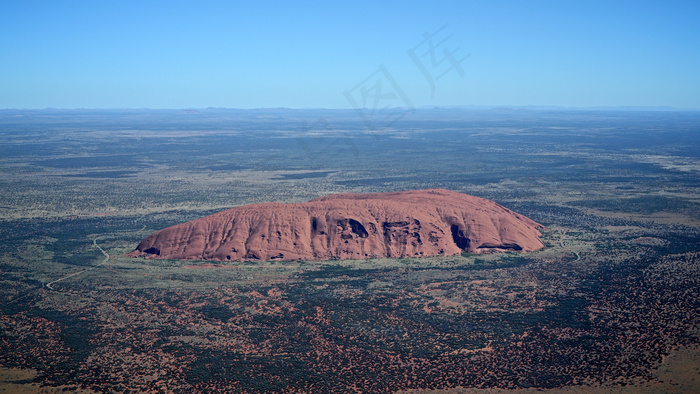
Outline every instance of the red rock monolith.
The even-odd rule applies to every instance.
[[[143,256],[151,258],[212,260],[304,260],[359,259],[382,257],[415,257],[459,254],[463,252],[480,253],[499,251],[533,251],[543,247],[539,230],[541,225],[490,200],[442,189],[432,189],[387,193],[357,194],[336,194],[301,203],[265,203],[236,207],[202,218],[163,229],[152,234],[142,241],[130,257]]]

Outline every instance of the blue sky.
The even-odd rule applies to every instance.
[[[4,1],[0,10],[0,108],[183,108],[230,107],[351,108],[353,96],[356,104],[373,93],[394,94],[385,105],[547,105],[577,107],[598,106],[670,106],[700,110],[700,1],[452,1],[351,2],[119,1]],[[437,61],[448,59],[434,67],[430,60],[430,42]],[[414,47],[417,55],[427,54],[416,61],[407,52]],[[372,90],[381,78],[382,90]],[[452,64],[445,53],[449,53],[458,61]]]

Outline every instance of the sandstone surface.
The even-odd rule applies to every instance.
[[[215,260],[302,260],[361,259],[379,257],[412,257],[459,254],[463,252],[480,253],[509,250],[526,252],[542,248],[539,229],[541,225],[490,200],[442,189],[432,189],[402,192],[362,194],[335,194],[302,203],[265,203],[236,207],[202,218],[163,229],[152,234],[142,241],[129,257],[143,256],[153,258]]]

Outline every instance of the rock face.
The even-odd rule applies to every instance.
[[[358,259],[378,257],[412,257],[459,254],[463,252],[480,253],[506,250],[521,251],[533,251],[543,247],[538,229],[542,226],[528,218],[513,212],[489,200],[443,189],[433,189],[390,193],[331,195],[303,203],[266,203],[236,207],[212,215],[155,232],[142,241],[129,257],[144,256],[154,258],[211,260],[303,260]]]

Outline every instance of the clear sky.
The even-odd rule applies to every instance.
[[[370,107],[367,98],[394,97],[380,105],[544,105],[567,106],[666,106],[700,109],[700,1],[591,1],[351,1],[335,2],[269,1],[4,1],[0,5],[0,108],[182,108],[231,107],[350,108],[354,105]]]

